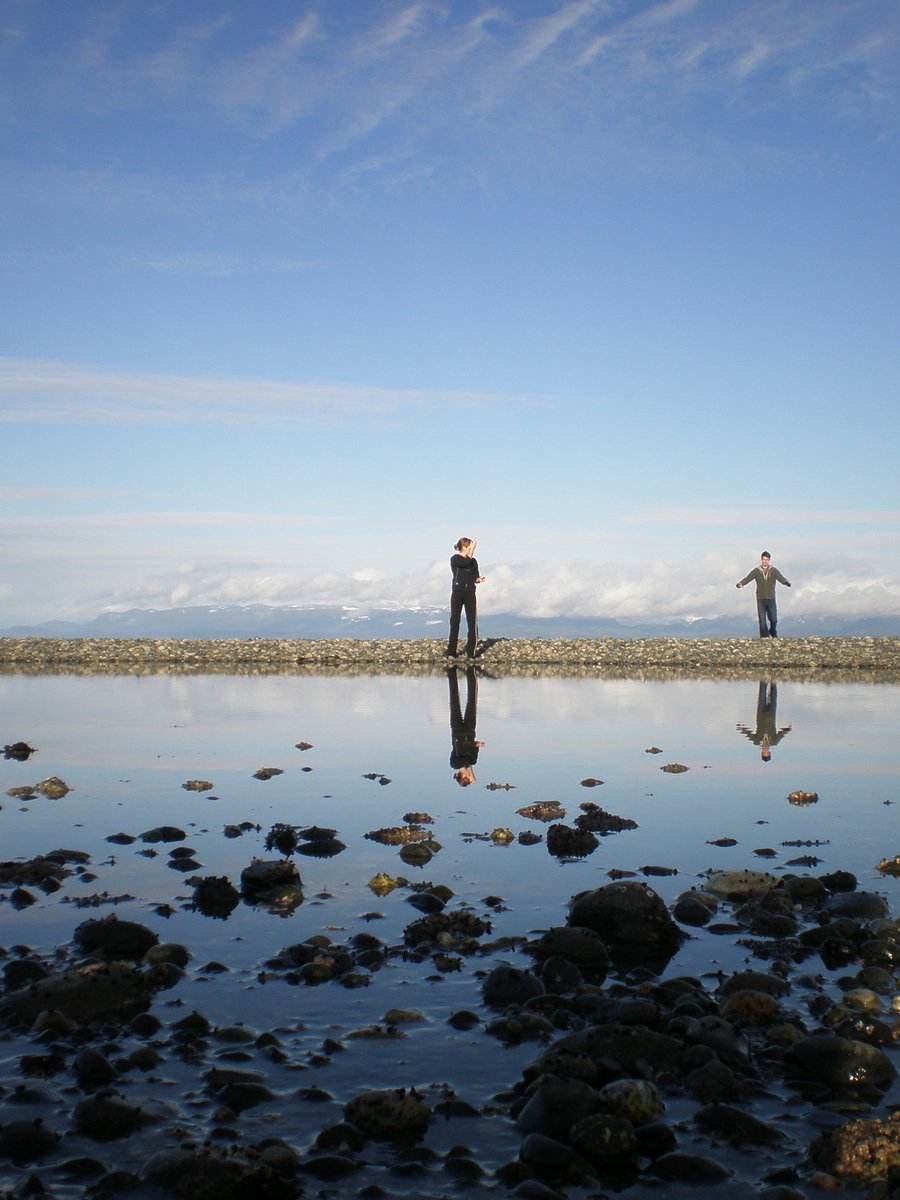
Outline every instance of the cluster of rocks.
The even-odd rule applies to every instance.
[[[877,1112],[897,1073],[890,1052],[900,1032],[894,999],[900,959],[900,926],[882,896],[859,890],[855,878],[842,870],[816,877],[737,870],[718,873],[682,895],[670,909],[647,883],[623,879],[572,896],[564,922],[506,948],[525,956],[499,961],[490,919],[451,904],[451,889],[424,883],[410,889],[425,911],[406,926],[401,944],[392,946],[364,931],[339,944],[320,934],[290,945],[259,964],[260,982],[360,988],[396,958],[450,973],[491,956],[493,966],[475,972],[471,1008],[454,1011],[448,1024],[511,1044],[535,1043],[539,1052],[493,1104],[480,1110],[446,1088],[437,1104],[419,1077],[400,1088],[362,1089],[344,1098],[342,1120],[310,1125],[302,1141],[277,1135],[288,1097],[250,1059],[283,1066],[291,1055],[276,1032],[217,1026],[196,1011],[165,1022],[151,1011],[156,994],[173,987],[190,968],[191,952],[137,922],[110,917],[80,922],[70,945],[43,956],[20,946],[4,952],[0,1029],[26,1032],[34,1047],[18,1063],[24,1082],[2,1085],[6,1111],[0,1130],[0,1152],[26,1195],[53,1195],[52,1180],[81,1178],[90,1196],[125,1195],[144,1184],[190,1200],[209,1196],[291,1198],[305,1194],[308,1179],[334,1184],[373,1169],[433,1171],[473,1188],[503,1185],[524,1200],[543,1200],[644,1186],[733,1187],[738,1160],[745,1183],[748,1164],[757,1164],[752,1193],[768,1200],[801,1200],[808,1186],[831,1191],[845,1184],[884,1198],[900,1158],[900,1119]],[[162,1147],[150,1132],[179,1124],[178,1110],[141,1092],[140,1077],[160,1070],[168,1057],[198,1072],[192,1095],[206,1097],[212,1134]],[[518,1130],[519,1153],[490,1172],[467,1145],[442,1153],[427,1147],[433,1124],[452,1116],[488,1116]],[[666,976],[666,968],[692,929],[719,922],[761,965],[703,977]],[[271,904],[271,889],[299,883],[292,862],[254,860],[241,879],[246,901]],[[403,1037],[403,1024],[423,1018],[413,1010],[390,1010],[381,1025],[356,1036]],[[271,1131],[265,1138],[241,1138],[242,1115],[269,1111]],[[813,1130],[788,1115],[798,1102],[819,1113]],[[781,1115],[758,1116],[753,1105],[780,1096]],[[66,1147],[94,1144],[96,1154],[72,1154]],[[54,1081],[55,1092],[28,1082],[29,1076]],[[210,1067],[207,1056],[213,1044],[226,1050]],[[323,1048],[332,1053],[343,1045],[333,1037]]]
[[[829,680],[868,681],[900,680],[900,638],[845,637],[702,639],[660,638],[545,639],[489,639],[481,644],[476,662],[497,675],[543,675],[653,678],[745,678],[776,669],[780,679],[820,678]],[[0,671],[7,673],[84,674],[220,673],[233,674],[431,674],[447,668],[444,638],[411,640],[299,639],[206,639],[0,638]]]

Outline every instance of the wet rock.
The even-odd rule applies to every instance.
[[[206,915],[223,919],[228,917],[240,901],[240,894],[227,877],[207,876],[197,881],[194,887],[192,903],[192,907]]]
[[[388,827],[375,830],[365,833],[365,838],[385,845],[404,846],[413,842],[428,841],[432,836],[429,830],[405,825],[397,827]]]
[[[575,824],[578,829],[605,836],[619,832],[638,828],[637,822],[608,812],[596,804],[586,802],[580,806],[583,810],[575,820]]]
[[[762,992],[774,997],[781,997],[787,995],[790,991],[790,986],[784,979],[770,973],[759,971],[745,970],[736,972],[723,981],[720,985],[718,990],[720,997],[726,997],[735,992],[747,990]]]
[[[802,807],[817,803],[819,798],[817,793],[813,791],[796,790],[789,793],[787,798],[790,804]]]
[[[598,975],[606,976],[610,961],[608,948],[600,935],[593,929],[575,924],[554,926],[547,930],[537,939],[526,945],[527,952],[540,962],[555,955],[569,960],[582,968],[593,970],[592,981],[596,983],[602,982]]]
[[[623,879],[577,895],[570,901],[568,919],[570,925],[586,927],[595,931],[607,946],[614,961],[621,963],[641,963],[658,965],[668,960],[679,947],[685,936],[673,920],[660,896],[644,883]]]
[[[241,873],[241,886],[244,897],[251,903],[262,903],[275,907],[292,908],[302,901],[301,881],[299,873],[294,863],[289,860],[269,860],[254,859]]]
[[[747,869],[738,869],[713,873],[704,881],[704,888],[714,896],[725,898],[735,897],[742,898],[762,895],[776,887],[780,881],[775,876],[765,872],[754,871]]]
[[[344,1107],[345,1120],[357,1128],[367,1137],[377,1141],[406,1140],[418,1140],[424,1136],[431,1118],[430,1108],[414,1089],[397,1088],[388,1090],[372,1090],[364,1092],[350,1100]]]
[[[201,792],[210,791],[215,785],[211,782],[206,780],[196,779],[192,779],[182,783],[182,788],[190,791]]]
[[[60,881],[71,873],[57,860],[41,855],[26,861],[0,861],[0,884],[13,884],[21,886],[39,886],[46,891],[54,890]]]
[[[638,1144],[633,1124],[626,1118],[610,1112],[600,1112],[581,1118],[571,1128],[570,1139],[574,1148],[591,1162],[602,1164],[611,1159],[616,1160],[635,1156]]]
[[[152,1116],[139,1105],[129,1103],[120,1096],[110,1093],[90,1097],[76,1105],[73,1115],[75,1126],[79,1133],[96,1141],[106,1142],[127,1136],[143,1126],[154,1122],[156,1118]]]
[[[563,820],[566,815],[566,811],[558,800],[537,802],[517,809],[517,814],[527,819],[532,819],[546,822]]]
[[[474,953],[478,948],[477,939],[490,931],[492,927],[490,922],[467,911],[445,912],[430,914],[408,925],[404,931],[404,941],[406,945],[416,947],[429,944],[443,950],[452,950],[457,953]]]
[[[647,1169],[647,1174],[672,1182],[680,1182],[695,1185],[707,1185],[723,1183],[732,1177],[732,1172],[723,1165],[706,1156],[677,1151],[673,1151],[658,1158]]]
[[[627,1119],[633,1127],[650,1123],[660,1116],[664,1110],[663,1100],[658,1087],[650,1081],[641,1079],[621,1079],[610,1082],[599,1089],[598,1100],[603,1111],[614,1114]]]
[[[18,1165],[38,1161],[53,1154],[60,1142],[60,1135],[45,1124],[42,1117],[30,1120],[15,1120],[0,1126],[0,1159],[7,1159]]]
[[[44,1010],[54,1010],[75,1021],[88,1021],[97,1017],[130,1016],[148,1007],[155,992],[171,982],[155,968],[141,969],[117,962],[107,964],[93,963],[50,975],[32,984],[8,994],[0,1000],[0,1024],[32,1024]]]
[[[430,862],[434,854],[434,849],[437,844],[432,840],[425,842],[412,843],[402,847],[399,856],[404,863],[411,866],[423,866]]]
[[[540,979],[531,972],[507,965],[500,965],[489,972],[482,984],[482,992],[485,1003],[493,1007],[503,1007],[510,1004],[522,1005],[534,997],[544,993],[544,986]]]
[[[555,857],[570,859],[586,857],[598,848],[599,842],[596,836],[589,831],[571,827],[561,824],[554,824],[548,828],[546,836],[547,851]]]
[[[893,1113],[886,1118],[851,1120],[818,1136],[810,1146],[809,1155],[813,1164],[830,1173],[846,1185],[862,1188],[887,1179],[900,1163],[900,1113]]]
[[[39,783],[35,786],[35,790],[48,799],[56,799],[63,798],[71,790],[67,784],[61,779],[55,776],[50,776]]]
[[[776,1127],[733,1105],[725,1103],[714,1103],[701,1108],[695,1115],[694,1120],[700,1128],[712,1132],[725,1139],[734,1146],[757,1145],[775,1145],[784,1140],[784,1134]]]
[[[145,1183],[164,1189],[183,1200],[233,1200],[288,1200],[298,1194],[291,1180],[285,1180],[265,1163],[245,1157],[241,1152],[186,1148],[155,1153],[144,1165],[141,1177]]]
[[[98,952],[108,957],[120,959],[141,959],[146,951],[158,943],[158,936],[146,926],[111,915],[107,918],[86,920],[76,928],[73,935],[76,942],[85,950],[91,952]]]
[[[4,758],[9,760],[26,761],[32,754],[36,752],[35,748],[22,741],[4,745],[3,750]]]
[[[540,1172],[545,1172],[555,1177],[575,1181],[593,1177],[594,1165],[565,1142],[537,1132],[532,1132],[525,1135],[520,1148],[520,1157],[523,1162],[533,1166]]]
[[[890,909],[885,897],[875,893],[855,891],[848,893],[839,893],[829,896],[823,907],[826,912],[835,917],[846,917],[854,920],[867,921],[889,916]]]
[[[89,1047],[81,1051],[77,1056],[74,1062],[75,1073],[79,1085],[83,1090],[91,1091],[109,1084],[117,1075],[116,1069],[105,1055],[95,1048]]]
[[[682,1054],[682,1044],[679,1039],[641,1026],[610,1022],[591,1026],[562,1036],[548,1052],[529,1067],[529,1072],[538,1074],[548,1066],[559,1073],[568,1058],[582,1058],[594,1063],[616,1064],[617,1074],[639,1074],[648,1067],[657,1072],[678,1071]]]
[[[151,844],[175,842],[184,840],[187,837],[185,831],[176,826],[166,825],[162,825],[146,831],[139,835],[142,842]]]
[[[700,891],[693,889],[678,897],[673,905],[672,914],[675,920],[682,924],[694,927],[701,927],[707,925],[717,911],[718,906],[715,898]]]
[[[839,1090],[871,1087],[882,1090],[888,1087],[896,1075],[892,1061],[878,1047],[828,1034],[814,1034],[789,1047],[785,1055],[786,1062],[799,1075]]]

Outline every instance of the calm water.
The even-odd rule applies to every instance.
[[[648,879],[668,902],[710,870],[737,867],[784,871],[796,856],[817,855],[814,872],[848,868],[900,912],[897,880],[878,874],[875,864],[900,851],[897,826],[900,791],[900,687],[782,682],[764,712],[757,682],[657,682],[482,678],[477,681],[477,739],[482,742],[471,787],[459,787],[451,768],[450,687],[444,677],[0,677],[3,742],[28,741],[38,752],[26,762],[0,760],[0,859],[27,858],[62,846],[91,852],[92,882],[71,875],[60,891],[20,911],[0,902],[0,946],[24,943],[38,949],[68,941],[80,920],[112,911],[153,926],[164,941],[184,942],[199,965],[215,958],[229,969],[214,979],[195,968],[156,1004],[198,1007],[213,1020],[280,1029],[296,1054],[312,1054],[325,1038],[379,1020],[392,1005],[416,1006],[429,1019],[411,1032],[405,1052],[374,1042],[306,1075],[343,1101],[361,1086],[389,1086],[451,1078],[474,1104],[512,1083],[536,1052],[534,1045],[500,1050],[497,1072],[484,1072],[484,1032],[452,1033],[445,1022],[450,1012],[480,1004],[474,962],[457,974],[431,978],[398,959],[362,990],[258,983],[261,961],[284,946],[323,931],[340,942],[362,927],[394,945],[417,913],[402,887],[380,898],[366,885],[378,871],[450,886],[456,899],[491,919],[498,940],[563,923],[570,895],[608,882],[608,872],[660,867],[678,872]],[[185,877],[167,866],[169,845],[148,859],[143,842],[116,846],[105,839],[121,831],[136,836],[160,823],[181,826],[206,875],[238,876],[254,856],[269,858],[264,837],[275,822],[333,827],[348,849],[331,859],[298,858],[305,900],[288,918],[242,904],[223,922],[186,909],[193,888]],[[560,801],[569,824],[588,800],[637,823],[639,828],[600,839],[600,847],[583,861],[560,863],[542,843],[498,845],[484,837],[498,827],[545,834],[546,826],[515,811],[542,800]],[[406,812],[430,813],[440,852],[424,869],[405,866],[397,849],[365,839],[366,831],[401,824]],[[668,974],[701,974],[736,949],[700,931],[672,962]],[[6,791],[57,774],[73,789],[60,801],[10,799]],[[70,901],[96,893],[133,898],[85,911]],[[818,793],[818,803],[798,808],[786,796],[796,789]],[[260,827],[230,839],[222,831],[242,821]],[[210,792],[190,792],[181,785],[195,778],[213,782]],[[264,782],[253,777],[262,766],[284,772]],[[7,1071],[21,1047],[10,1043],[3,1057]],[[769,730],[772,757],[764,762],[761,736]],[[488,895],[503,899],[501,912],[484,908]],[[670,762],[690,768],[676,775],[659,769]],[[509,950],[506,960],[527,966],[527,958]],[[516,1153],[513,1135],[497,1156]],[[463,707],[468,680],[458,676]]]

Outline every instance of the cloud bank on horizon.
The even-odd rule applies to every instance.
[[[0,15],[0,262],[8,311],[0,331],[0,627],[137,607],[265,603],[437,607],[446,602],[448,553],[460,534],[476,536],[485,575],[482,611],[640,620],[729,615],[753,604],[733,586],[767,548],[795,586],[783,599],[785,613],[847,617],[900,615],[900,405],[900,245],[896,221],[900,128],[900,8],[891,0],[743,0],[469,0],[446,6],[423,0],[274,0],[263,7],[219,0],[150,7],[136,0],[10,0]]]

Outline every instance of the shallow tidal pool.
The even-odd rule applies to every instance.
[[[520,942],[564,921],[570,897],[619,877],[645,880],[668,905],[713,872],[743,868],[775,874],[852,871],[863,890],[879,892],[899,914],[898,879],[876,868],[899,852],[900,686],[773,681],[646,681],[496,677],[459,671],[448,677],[0,676],[3,720],[0,742],[35,747],[28,758],[0,757],[0,861],[25,860],[62,848],[87,852],[90,859],[54,892],[0,886],[0,965],[24,951],[51,956],[83,921],[112,914],[150,926],[163,942],[183,943],[192,959],[177,985],[156,995],[152,1010],[167,1024],[195,1010],[215,1025],[276,1032],[286,1059],[266,1065],[267,1081],[281,1100],[241,1114],[241,1137],[274,1133],[302,1149],[364,1088],[416,1086],[432,1097],[451,1090],[483,1115],[433,1124],[427,1142],[439,1153],[465,1141],[489,1172],[516,1155],[519,1140],[512,1122],[490,1117],[536,1052],[534,1043],[503,1043],[485,1031],[480,979],[497,961],[529,967]],[[284,947],[322,933],[337,943],[363,931],[392,946],[402,946],[405,928],[422,914],[410,902],[425,881],[451,889],[448,910],[465,907],[490,922],[489,951],[444,972],[398,953],[372,974],[364,987],[290,985],[264,965]],[[345,848],[327,858],[294,853],[303,901],[287,911],[243,901],[225,918],[205,915],[191,903],[197,877],[227,877],[236,885],[253,858],[278,859],[265,840],[275,826],[332,828]],[[98,1153],[107,1165],[128,1169],[177,1126],[187,1136],[210,1136],[215,1114],[187,1063],[170,1060],[144,1088],[172,1111],[132,1149],[128,1139]],[[589,803],[635,825],[604,837],[587,855],[565,859],[547,852],[547,823],[517,810],[552,800],[570,825]],[[732,939],[694,928],[664,974],[702,978],[750,965],[750,954]],[[435,853],[422,867],[403,862],[398,848],[365,835],[403,825],[408,813],[424,817]],[[0,1100],[22,1083],[21,1058],[35,1049],[26,1034],[6,1032],[0,1042]],[[479,742],[473,783],[461,787],[451,763],[453,725],[457,740]],[[56,776],[71,790],[57,800],[8,794]],[[56,1195],[81,1195],[83,1185],[56,1172],[44,1169]],[[386,1012],[413,1009],[420,1018],[383,1037]],[[367,1174],[333,1186],[350,1195],[379,1179],[376,1162]],[[421,1182],[393,1173],[390,1191],[421,1195]],[[142,834],[169,825],[185,834],[173,842],[145,841]],[[465,1031],[447,1022],[462,1009],[480,1014],[483,1022]],[[179,871],[170,851],[189,847],[196,868]],[[68,1132],[67,1158],[97,1152]],[[400,881],[387,893],[369,885],[381,873]],[[10,1183],[22,1182],[35,1167],[10,1166]],[[896,1085],[883,1104],[900,1101]]]

